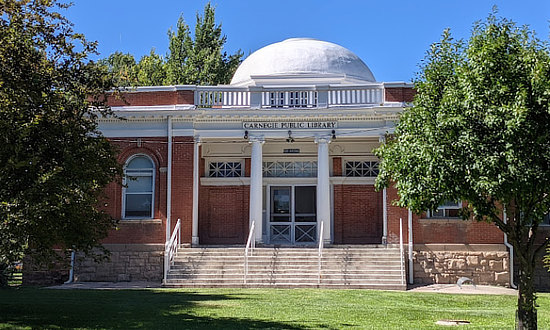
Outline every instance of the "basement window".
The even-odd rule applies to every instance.
[[[444,219],[453,218],[460,218],[459,210],[462,208],[462,202],[458,201],[447,201],[439,206],[436,210],[432,211],[428,211],[427,214],[428,218],[446,218]]]

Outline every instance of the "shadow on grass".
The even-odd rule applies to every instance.
[[[0,327],[61,328],[106,328],[127,329],[134,328],[157,329],[266,329],[303,329],[303,327],[288,323],[245,318],[216,316],[217,308],[230,308],[239,304],[238,300],[249,299],[241,294],[237,297],[231,295],[155,290],[68,290],[12,289],[10,290],[0,290]]]

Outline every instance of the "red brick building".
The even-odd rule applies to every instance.
[[[510,255],[503,235],[494,225],[460,220],[456,213],[459,203],[450,203],[436,211],[416,216],[390,202],[398,197],[394,188],[376,192],[373,185],[378,172],[378,161],[373,152],[393,130],[401,112],[413,100],[412,84],[400,82],[377,82],[368,67],[352,52],[336,44],[310,39],[290,39],[263,48],[251,54],[239,67],[229,86],[172,86],[135,88],[124,94],[124,100],[110,100],[114,112],[123,119],[100,118],[100,129],[120,150],[119,157],[129,179],[124,187],[114,184],[108,187],[107,211],[120,220],[119,228],[111,233],[104,243],[114,253],[110,263],[98,265],[86,260],[77,266],[76,275],[80,280],[163,280],[164,250],[180,219],[178,236],[182,245],[191,248],[209,245],[245,246],[252,223],[255,227],[252,236],[257,245],[306,247],[315,246],[322,240],[326,246],[400,244],[400,219],[403,227],[403,243],[412,248],[406,253],[409,281],[420,283],[452,283],[462,276],[473,278],[478,283],[510,285]]]

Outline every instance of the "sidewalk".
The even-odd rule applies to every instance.
[[[455,284],[431,284],[433,285],[417,286],[407,290],[409,292],[423,292],[436,293],[459,294],[476,294],[511,295],[517,295],[517,290],[503,287],[479,285],[475,287],[471,285],[462,285],[462,289]],[[161,283],[153,282],[141,282],[78,282],[48,287],[50,289],[86,289],[109,290],[136,289],[161,288]]]
[[[504,295],[517,295],[517,290],[515,289],[495,286],[480,285],[474,286],[469,284],[465,284],[460,287],[456,284],[430,284],[432,285],[419,286],[414,286],[407,291],[412,292],[425,292],[436,293],[459,294],[481,294]]]

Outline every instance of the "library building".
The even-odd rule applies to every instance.
[[[99,118],[99,129],[119,150],[118,160],[124,165],[125,181],[123,185],[113,183],[107,187],[106,211],[121,221],[103,242],[111,252],[111,260],[99,264],[76,254],[74,281],[154,281],[169,287],[304,287],[406,289],[409,284],[454,283],[465,277],[476,284],[515,286],[513,249],[502,232],[492,224],[463,220],[458,217],[459,202],[442,205],[434,212],[414,214],[391,203],[399,197],[394,187],[378,191],[374,187],[379,161],[373,152],[393,131],[403,110],[412,104],[414,92],[412,83],[377,81],[369,66],[349,49],[334,43],[307,38],[293,38],[265,46],[249,55],[238,67],[229,85],[207,86],[191,85],[139,87],[126,90],[123,99],[111,98],[109,102],[118,118]],[[548,286],[548,278],[541,266],[536,282],[539,287]]]

